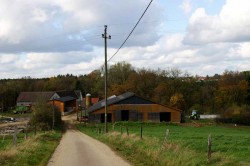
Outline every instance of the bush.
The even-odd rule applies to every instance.
[[[32,115],[30,120],[30,124],[33,126],[36,126],[37,128],[46,131],[44,130],[49,130],[53,128],[53,110],[54,112],[54,127],[61,127],[62,123],[61,114],[60,110],[56,107],[52,105],[47,103],[44,101],[41,100],[37,102],[36,103],[32,108]]]
[[[233,105],[232,107],[227,108],[223,115],[221,115],[221,118],[216,119],[217,122],[228,123],[240,124],[245,125],[250,125],[250,106],[246,105],[240,106]]]

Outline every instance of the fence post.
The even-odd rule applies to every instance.
[[[115,128],[115,123],[113,123],[112,129],[114,132]]]
[[[17,135],[17,127],[15,125],[13,136],[13,145],[15,145],[16,147]]]
[[[142,124],[141,122],[140,129],[140,138],[142,141],[143,137],[143,133],[142,135],[143,131]]]
[[[169,129],[166,129],[166,131],[162,144],[162,149],[164,145],[166,143],[167,143],[170,131]]]
[[[28,123],[26,123],[26,126],[24,130],[25,132],[25,141],[27,138],[27,134],[28,130],[27,132],[28,128]]]
[[[208,151],[207,156],[208,164],[210,162],[212,151],[211,152],[212,141],[211,134],[209,134],[208,139]]]
[[[101,127],[99,128],[98,126],[98,134],[102,134],[101,133],[102,128]]]
[[[35,122],[35,136],[37,131],[37,126]]]
[[[3,142],[5,138],[6,132],[6,128],[5,128],[2,141]]]
[[[128,125],[126,125],[126,128],[127,136],[129,136]]]
[[[122,123],[120,126],[120,130],[121,134],[123,134],[122,127]]]

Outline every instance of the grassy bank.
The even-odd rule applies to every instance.
[[[29,135],[28,139],[24,139],[24,134],[19,134],[18,137],[16,147],[12,142],[12,136],[7,136],[4,140],[3,142],[1,139],[0,146],[0,165],[3,166],[30,166],[30,165],[34,166],[38,165],[40,166],[47,165],[47,163],[54,151],[57,146],[58,145],[62,135],[61,131],[49,131],[45,133],[38,133],[35,135]]]
[[[129,123],[117,123],[113,131],[106,134],[97,134],[99,133],[96,125],[89,125],[85,126],[79,125],[78,128],[85,133],[102,141],[110,145],[115,150],[119,152],[135,165],[211,165],[250,165],[250,127],[217,126],[213,124],[194,124],[183,126],[160,123],[143,123],[143,140],[140,139],[140,123]],[[209,162],[207,160],[207,140],[210,133],[212,136],[212,156]],[[167,128],[170,132],[166,141],[163,142]],[[129,135],[127,135],[126,126],[128,126]],[[99,124],[99,131],[104,127]],[[109,127],[111,131],[112,129],[111,123]],[[121,124],[122,126],[122,135],[121,132]]]

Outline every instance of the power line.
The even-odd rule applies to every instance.
[[[141,20],[148,9],[153,1],[154,0],[151,0],[149,4],[148,5],[139,19],[136,24],[127,37],[118,49],[108,60],[109,61],[116,55],[126,42],[133,32]]]

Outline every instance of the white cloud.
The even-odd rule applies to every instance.
[[[246,27],[250,27],[250,1],[246,0],[241,0],[237,1],[233,0],[227,0],[221,11],[218,15],[207,15],[205,9],[203,8],[196,9],[196,10],[192,15],[190,19],[188,24],[187,31],[184,41],[187,44],[202,44],[220,42],[242,42],[250,40],[250,29]]]
[[[240,44],[240,47],[237,51],[236,49],[237,53],[238,56],[242,56],[244,58],[248,58],[249,61],[250,59],[250,42],[248,42]]]
[[[192,8],[192,6],[190,0],[183,0],[181,5],[179,6],[184,12],[185,13],[187,14],[191,12]]]
[[[76,75],[88,73],[100,67],[104,62],[104,52],[102,34],[104,29],[103,25],[108,24],[108,34],[112,36],[112,40],[108,40],[108,58],[112,56],[116,51],[118,46],[122,43],[146,7],[149,1],[145,0],[130,1],[122,0],[118,2],[114,0],[107,1],[95,0],[91,1],[83,0],[76,0],[72,1],[64,0],[57,0],[53,1],[47,0],[31,0],[23,1],[13,0],[12,2],[8,1],[0,1],[0,66],[1,78],[18,77],[28,76],[35,77],[45,77],[63,74],[71,73]],[[154,1],[143,19],[125,45],[113,59],[108,64],[113,64],[119,61],[125,61],[132,64],[135,68],[149,68],[158,69],[178,68],[183,71],[187,71],[194,75],[196,74],[203,75],[221,73],[226,69],[233,70],[250,70],[250,29],[245,27],[250,27],[250,11],[248,1],[238,0],[228,0],[218,13],[214,15],[209,15],[210,12],[205,10],[202,5],[191,14],[187,29],[186,34],[178,33],[164,33],[164,26],[169,26],[172,22],[162,23],[164,7],[160,2]],[[191,0],[183,0],[181,6],[177,2],[174,10],[179,11],[180,6],[185,12],[192,12]],[[179,26],[179,21],[175,21],[174,25]],[[212,4],[211,0],[207,0],[207,3]]]
[[[133,1],[129,2],[125,0],[120,1],[118,6],[114,5],[118,2],[115,0],[108,1],[93,0],[95,1],[79,0],[70,1],[66,0],[57,0],[53,1],[45,0],[32,0],[22,1],[15,0],[11,1],[0,1],[0,51],[10,53],[16,51],[20,52],[47,51],[75,51],[80,49],[79,44],[85,45],[89,45],[87,48],[83,47],[84,51],[90,47],[103,45],[103,42],[100,37],[103,32],[103,26],[106,24],[112,24],[108,28],[108,33],[116,35],[122,33],[126,35],[117,37],[113,36],[110,46],[114,47],[118,47],[129,31],[139,18],[148,3],[147,1],[143,0]],[[147,26],[139,25],[133,36],[133,40],[129,41],[126,46],[141,45],[149,45],[156,41],[158,38],[156,31],[157,25],[148,23]],[[152,4],[144,18],[147,21],[156,21],[160,24],[162,10],[157,2]],[[77,48],[73,43],[63,48],[58,48],[64,43],[68,43],[77,42]],[[124,25],[124,22],[128,22],[130,25]],[[69,36],[76,36],[72,38],[69,40]],[[156,33],[147,33],[149,32],[154,32]]]
[[[41,9],[35,8],[37,9],[34,9],[32,13],[33,13],[32,19],[35,21],[40,22],[44,22],[48,19],[48,15],[45,13],[47,12]]]
[[[5,64],[12,63],[18,59],[18,56],[14,54],[10,54],[6,55],[2,54],[2,56],[0,53],[0,64]]]

